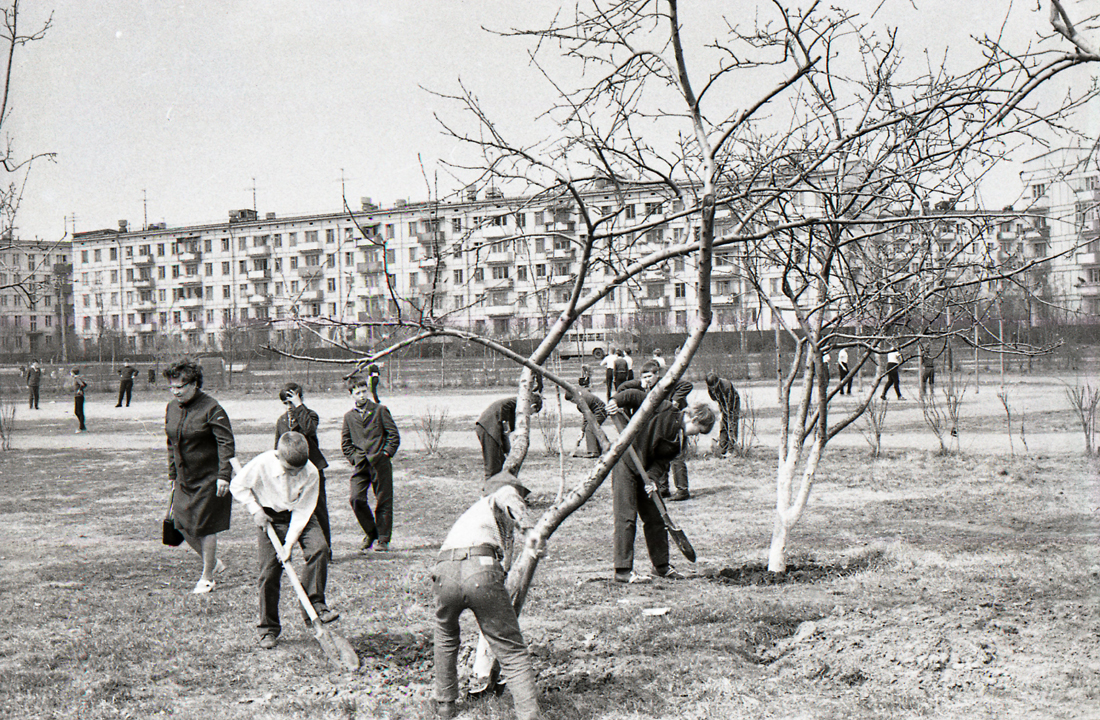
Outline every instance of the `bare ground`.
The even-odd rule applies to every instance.
[[[699,552],[699,563],[677,565],[690,579],[631,587],[610,584],[610,488],[604,487],[554,535],[522,617],[548,718],[1100,718],[1100,556],[1097,539],[1100,486],[1096,467],[1080,456],[1080,435],[1054,388],[1027,387],[1017,396],[1035,430],[1012,456],[994,390],[970,402],[963,457],[941,457],[929,451],[914,407],[894,413],[884,457],[873,461],[858,433],[828,452],[806,516],[794,532],[790,572],[778,577],[761,567],[770,530],[774,463],[765,442],[750,459],[691,461],[693,500],[671,506]],[[467,430],[452,430],[442,455],[427,456],[410,429],[398,458],[395,553],[357,556],[356,533],[339,481],[345,472],[333,439],[346,398],[326,397],[310,402],[327,418],[321,441],[334,466],[330,486],[336,553],[329,584],[330,603],[344,615],[333,627],[352,641],[364,662],[358,674],[334,674],[298,620],[289,588],[283,601],[284,635],[276,651],[255,648],[254,534],[242,515],[221,539],[220,554],[231,566],[209,598],[189,595],[199,568],[192,552],[159,546],[159,520],[168,496],[160,432],[164,402],[150,398],[128,410],[88,410],[92,433],[75,436],[60,404],[30,417],[21,410],[17,449],[0,455],[0,717],[426,717],[432,672],[429,570],[435,550],[453,519],[476,497],[480,461]],[[266,448],[277,407],[268,399],[228,398],[244,458]],[[571,483],[587,468],[583,461],[544,454],[538,432],[523,475],[542,507],[553,501],[562,464]],[[468,718],[511,718],[507,695],[461,706]],[[491,395],[446,400],[462,428]],[[402,427],[415,423],[415,409],[442,398],[394,398]],[[1038,443],[1042,432],[1060,437],[1058,442]],[[648,569],[639,544],[638,570]]]

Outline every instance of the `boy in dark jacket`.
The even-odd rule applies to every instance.
[[[666,400],[661,402],[634,438],[632,445],[645,471],[644,478],[629,457],[623,456],[613,469],[614,559],[614,581],[624,583],[648,582],[648,576],[635,574],[633,570],[634,543],[638,516],[642,521],[648,553],[656,575],[671,579],[682,578],[669,564],[668,539],[667,529],[655,502],[649,494],[656,491],[658,479],[663,475],[667,477],[669,463],[682,453],[688,436],[709,432],[713,426],[714,414],[708,405],[698,404],[681,411]],[[645,401],[647,392],[639,389],[625,389],[618,392],[607,405],[608,414],[613,415],[621,410],[633,414]]]
[[[718,403],[721,416],[718,443],[719,452],[723,458],[729,453],[734,452],[738,437],[738,429],[740,409],[740,401],[739,396],[731,381],[719,377],[715,372],[709,372],[706,378],[708,393],[712,400]]]
[[[482,449],[484,469],[484,476],[486,481],[502,471],[505,459],[510,451],[510,434],[514,431],[517,400],[516,395],[496,400],[486,408],[476,422],[475,431]],[[542,395],[533,394],[531,408],[533,413],[540,412],[542,404]]]
[[[400,444],[399,431],[386,406],[372,402],[368,378],[355,374],[347,379],[348,390],[354,398],[355,408],[345,414],[342,431],[341,446],[344,456],[354,469],[350,480],[352,509],[366,536],[359,551],[363,553],[374,547],[376,551],[387,552],[391,539],[393,514],[392,459]],[[376,505],[373,515],[366,494],[371,487],[375,491]]]
[[[317,468],[319,477],[319,494],[314,514],[331,551],[331,535],[324,470],[328,467],[327,461],[320,450],[317,432],[319,417],[317,413],[304,405],[302,388],[299,384],[291,382],[284,385],[279,393],[280,400],[287,409],[285,413],[278,418],[275,431],[275,449],[284,433],[292,431],[302,434],[305,438],[308,446],[309,461]]]
[[[674,493],[670,493],[668,471],[658,478],[657,485],[661,496],[676,501],[690,500],[689,484],[686,461],[682,454],[672,460],[669,465],[673,478]],[[649,359],[642,366],[639,379],[626,382],[620,388],[625,389],[639,389],[649,392],[657,383],[663,372],[658,362]],[[687,398],[693,389],[693,384],[681,378],[670,390],[666,399],[677,411],[687,408]]]

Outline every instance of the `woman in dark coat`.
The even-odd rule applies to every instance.
[[[175,400],[167,405],[165,424],[167,439],[169,477],[173,482],[172,513],[177,527],[190,545],[203,559],[203,572],[192,593],[201,594],[211,592],[215,587],[214,574],[224,567],[216,557],[217,533],[230,529],[232,496],[228,493],[231,474],[230,460],[235,456],[234,438],[228,416],[216,400],[201,391],[203,379],[201,365],[185,359],[163,371]]]

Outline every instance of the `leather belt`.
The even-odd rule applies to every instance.
[[[493,557],[497,559],[501,559],[502,553],[498,548],[488,545],[480,545],[471,547],[447,549],[441,551],[438,556],[439,560],[461,561],[470,557],[487,556]]]

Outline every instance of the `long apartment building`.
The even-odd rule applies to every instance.
[[[401,204],[382,210],[365,201],[360,211],[281,218],[245,210],[231,212],[227,222],[171,228],[159,224],[133,231],[122,221],[119,228],[74,234],[72,249],[76,332],[89,348],[106,336],[122,338],[129,350],[149,353],[165,342],[181,343],[193,350],[221,350],[236,331],[278,334],[291,318],[319,321],[319,331],[359,343],[371,342],[372,327],[342,328],[336,324],[418,316],[427,309],[450,325],[509,339],[528,337],[543,330],[564,307],[579,264],[576,216],[567,208],[527,206],[491,193],[489,198],[444,204]],[[695,298],[695,268],[690,260],[674,260],[616,291],[583,319],[586,327],[611,330],[685,330]],[[717,322],[730,327],[755,320],[741,314],[741,288],[732,264],[723,257],[716,263],[714,289]],[[631,252],[637,255],[694,231],[682,220],[650,231]],[[660,200],[642,197],[624,213],[624,222],[660,218]],[[595,262],[590,269],[599,281],[606,267]]]
[[[359,211],[287,217],[244,210],[231,212],[226,222],[170,228],[160,224],[133,231],[123,222],[118,229],[78,233],[72,242],[75,329],[87,348],[107,337],[117,338],[134,352],[150,352],[168,342],[194,351],[224,349],[245,331],[255,343],[287,330],[290,318],[315,322],[318,331],[353,343],[370,343],[378,329],[353,323],[430,315],[449,324],[505,340],[538,336],[564,308],[579,267],[580,234],[583,230],[572,206],[550,202],[539,204],[490,192],[486,197],[446,203],[398,204],[383,210],[364,200]],[[616,289],[581,319],[583,328],[608,331],[685,332],[697,299],[696,268],[692,258],[672,259]],[[1097,250],[1060,254],[1059,238],[1045,220],[1058,206],[989,228],[979,251],[997,259],[1056,257],[1031,292],[1095,314],[1100,280]],[[680,208],[645,188],[628,193],[626,200],[596,187],[586,201],[627,228],[644,224],[625,254],[635,258],[697,234],[691,220],[675,217]],[[766,304],[745,290],[735,249],[715,254],[712,288],[715,330],[771,328],[773,320]],[[587,269],[598,283],[610,272],[604,254],[621,268],[623,248],[601,246]],[[1080,227],[1073,241],[1096,229],[1095,200],[1075,210],[1093,222]],[[955,241],[953,223],[943,222],[937,240],[946,249]],[[1072,177],[1071,182],[1092,188],[1098,179]],[[763,291],[779,296],[778,275]],[[890,242],[901,248],[905,238],[893,237]],[[1043,191],[1052,194],[1058,184],[1050,182]]]

